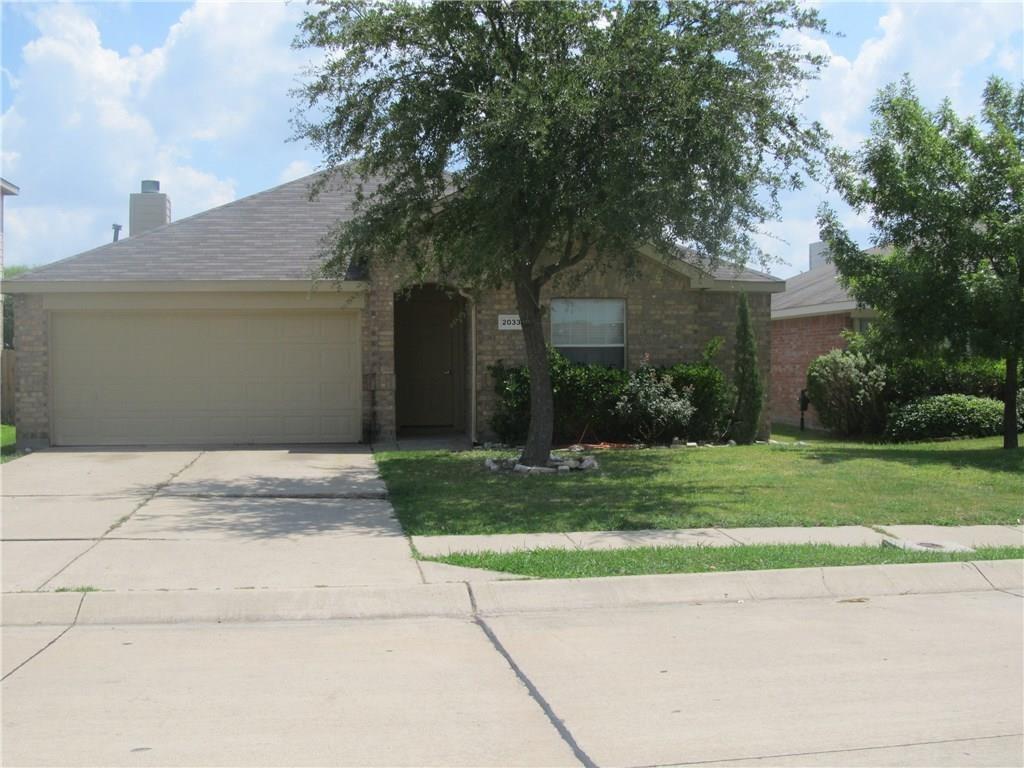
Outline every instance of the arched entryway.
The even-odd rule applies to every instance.
[[[466,428],[467,361],[466,300],[456,293],[437,285],[420,285],[395,295],[395,355],[397,428],[401,435],[419,435],[464,432]]]

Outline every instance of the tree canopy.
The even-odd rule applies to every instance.
[[[791,0],[719,0],[644,2],[492,2],[384,3],[343,0],[313,0],[295,45],[324,53],[297,92],[296,134],[321,151],[325,168],[361,179],[365,196],[358,216],[336,230],[325,266],[327,274],[342,275],[350,261],[398,260],[413,278],[428,276],[465,287],[514,286],[531,376],[531,422],[524,462],[545,462],[551,445],[551,395],[539,300],[540,288],[560,272],[579,266],[632,271],[644,247],[678,259],[681,245],[706,261],[743,261],[756,250],[753,234],[762,222],[776,215],[778,191],[798,186],[824,141],[819,126],[806,124],[799,112],[800,84],[817,74],[823,61],[784,41],[787,30],[825,28],[817,13]]]
[[[1004,447],[1016,447],[1017,364],[1024,352],[1024,83],[1016,89],[1001,79],[990,78],[983,95],[982,121],[960,117],[946,99],[935,112],[923,107],[909,78],[880,92],[873,105],[875,117],[871,137],[857,153],[836,153],[832,160],[838,189],[855,211],[869,213],[876,249],[862,251],[850,238],[834,210],[823,206],[818,219],[841,279],[858,301],[882,313],[876,328],[884,344],[898,353],[960,356],[968,352],[1006,359]]]

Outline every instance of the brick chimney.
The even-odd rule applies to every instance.
[[[168,196],[160,191],[160,182],[155,180],[142,180],[140,193],[131,193],[129,204],[129,237],[133,237],[171,222],[171,205]]]

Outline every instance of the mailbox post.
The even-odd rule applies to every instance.
[[[805,415],[810,403],[806,388],[802,389],[799,396],[800,418],[800,429],[802,433],[805,428]]]

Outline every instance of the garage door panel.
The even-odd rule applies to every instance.
[[[65,445],[120,444],[326,442],[354,442],[360,438],[360,361],[357,346],[359,322],[356,312],[137,312],[55,312],[53,318],[54,442]]]

